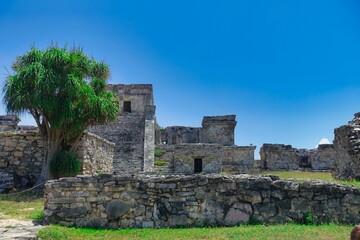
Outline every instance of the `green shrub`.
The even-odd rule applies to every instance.
[[[163,166],[168,164],[168,162],[164,160],[158,160],[154,162],[154,165],[157,166]]]
[[[154,154],[155,157],[159,157],[163,156],[166,152],[165,150],[157,149],[155,149]]]
[[[53,177],[58,178],[62,177],[75,176],[81,171],[81,164],[78,158],[75,153],[69,151],[61,150],[57,150],[54,154],[50,162],[50,171]]]
[[[302,223],[306,225],[314,225],[314,218],[313,213],[309,212],[305,213],[303,216]]]

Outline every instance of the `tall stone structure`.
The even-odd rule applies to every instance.
[[[347,124],[339,127],[334,130],[335,138],[334,136],[335,157],[335,161],[334,168],[332,173],[334,177],[338,179],[345,180],[353,179],[360,180],[360,112],[354,114],[354,119]]]
[[[203,143],[215,143],[225,145],[234,145],[234,131],[236,124],[235,117],[237,116],[233,115],[226,115],[224,116],[204,116],[202,123],[202,130],[200,133],[200,141]]]
[[[104,125],[97,125],[89,127],[89,131],[94,133],[110,141],[115,143],[114,159],[113,160],[114,173],[124,173],[147,172],[152,171],[154,159],[155,125],[155,107],[153,97],[153,88],[151,84],[133,84],[129,85],[119,84],[113,85],[109,84],[108,89],[114,92],[118,95],[120,102],[120,114],[115,122]]]

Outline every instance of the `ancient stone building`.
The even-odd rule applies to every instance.
[[[342,180],[346,180],[353,179],[360,180],[360,113],[354,113],[354,119],[347,124],[335,129],[334,132],[335,136],[334,141],[335,152],[336,150],[334,168],[332,173],[334,177]]]
[[[313,149],[300,149],[294,148],[290,145],[278,144],[263,144],[260,150],[261,162],[261,166],[263,169],[274,170],[302,170],[300,169],[309,170],[332,170],[335,160],[335,152],[333,144],[319,144],[317,148]]]
[[[108,89],[114,92],[119,96],[120,104],[120,112],[116,121],[105,125],[98,125],[90,127],[89,131],[94,133],[106,139],[111,142],[115,143],[115,150],[113,164],[115,173],[130,172],[148,172],[153,170],[155,133],[155,107],[153,97],[153,89],[151,84],[133,84],[129,85],[119,84],[113,85],[109,84]]]
[[[15,131],[17,128],[18,124],[20,120],[19,119],[16,115],[4,115],[0,116],[0,132],[9,131]]]
[[[163,154],[157,157],[158,161],[167,162],[166,167],[161,167],[162,172],[172,173],[181,174],[179,173],[188,174],[197,173],[201,172],[208,173],[231,172],[236,173],[244,173],[257,172],[254,168],[254,154],[255,146],[235,146],[234,141],[234,131],[236,124],[236,115],[227,115],[223,116],[204,116],[201,128],[177,126],[168,127],[157,131],[157,141],[156,149]]]
[[[161,130],[156,131],[158,136],[156,144],[160,144],[163,143],[172,145],[176,144],[189,143],[212,143],[224,145],[234,145],[234,130],[237,122],[235,121],[236,117],[235,115],[227,115],[223,116],[204,116],[202,123],[202,128],[191,127],[177,126],[171,126]]]

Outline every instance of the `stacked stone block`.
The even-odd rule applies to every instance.
[[[260,176],[238,175],[211,175],[165,176],[125,175],[121,176],[107,175],[93,176],[84,176],[48,181],[45,187],[45,219],[47,223],[57,224],[69,226],[107,228],[133,228],[195,226],[232,226],[242,223],[248,223],[250,219],[270,224],[275,223],[301,222],[309,214],[313,215],[315,224],[334,222],[352,224],[360,222],[360,190],[344,185],[319,181],[299,182],[295,180],[280,180],[277,176],[269,175]]]
[[[278,144],[263,144],[260,150],[261,161],[259,165],[264,169],[273,170],[330,170],[333,168],[335,160],[335,150],[333,144],[324,144],[320,145],[315,149],[300,149],[294,148],[290,145]]]

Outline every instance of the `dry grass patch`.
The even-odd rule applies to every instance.
[[[29,191],[24,193],[16,193],[16,192],[8,194],[0,194],[0,220],[3,219],[39,219],[43,217],[44,204],[43,191]]]

